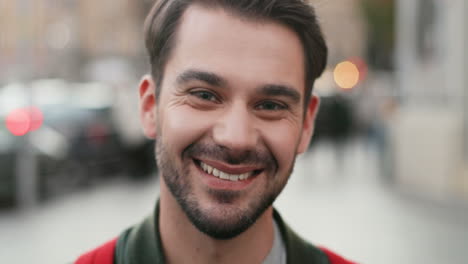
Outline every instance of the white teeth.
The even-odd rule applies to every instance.
[[[248,178],[254,172],[249,172],[241,174],[232,174],[226,173],[215,168],[205,163],[201,162],[200,161],[200,165],[203,170],[207,173],[225,180],[235,181],[244,180]]]
[[[239,180],[243,180],[248,178],[248,173],[243,173],[245,174],[241,174],[239,177]]]
[[[229,179],[230,178],[229,174],[222,172],[220,172],[220,176],[218,176],[222,179]]]
[[[230,175],[229,178],[231,181],[238,181],[239,180],[239,176],[237,175]]]

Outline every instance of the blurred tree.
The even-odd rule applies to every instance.
[[[418,54],[422,61],[431,59],[435,52],[435,41],[436,39],[435,34],[436,34],[435,30],[436,22],[438,18],[438,12],[436,12],[436,6],[434,0],[419,0],[419,9],[417,20],[417,42],[416,42]]]
[[[367,62],[368,60],[370,66],[375,69],[392,70],[394,66],[393,63],[393,55],[395,39],[395,0],[362,0],[361,4],[364,16],[367,21],[368,33]]]

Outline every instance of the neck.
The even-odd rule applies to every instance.
[[[219,240],[212,238],[201,232],[192,224],[168,189],[164,181],[161,176],[161,182],[159,223],[159,227],[166,263],[172,264],[185,263],[205,263],[209,264],[216,263],[262,263],[272,248],[274,237],[273,219],[272,214],[273,210],[272,207],[268,208],[251,227],[236,237],[228,240]]]

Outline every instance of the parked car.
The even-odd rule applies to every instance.
[[[6,122],[6,118],[10,111],[16,108],[23,106],[27,103],[26,93],[25,95],[26,88],[24,84],[20,83],[10,83],[0,88],[0,207],[10,207],[16,205],[16,175],[17,163],[16,165],[18,149],[19,148],[21,139],[15,136],[7,129]]]
[[[35,147],[40,150],[42,155],[38,155],[39,162],[40,188],[41,197],[46,197],[75,188],[78,186],[89,185],[94,181],[107,177],[111,177],[121,172],[124,158],[122,147],[109,116],[110,108],[84,108],[68,105],[55,105],[43,107],[45,118],[43,128],[35,134]]]
[[[123,129],[127,125],[124,116],[117,125],[116,111],[114,98],[115,90],[109,86],[98,82],[70,84],[62,80],[53,79],[34,81],[27,86],[20,84],[10,84],[0,90],[0,204],[14,204],[16,185],[16,164],[21,140],[28,140],[37,160],[38,192],[42,199],[65,193],[82,186],[88,186],[101,179],[121,175],[129,175],[136,178],[140,178],[149,175],[154,175],[155,167],[153,146],[154,142],[142,138],[131,142],[123,139]],[[6,116],[13,110],[29,106],[32,100],[43,118],[40,129],[29,133],[27,137],[15,136],[5,127]]]
[[[11,134],[7,131],[6,126],[0,125],[0,208],[9,207],[13,207],[16,203],[16,185],[15,180],[17,139]]]
[[[59,83],[54,89],[54,82],[42,81],[35,84],[34,91],[36,100],[41,107],[44,117],[43,127],[35,135],[36,139],[43,136],[44,140],[39,139],[35,140],[37,148],[48,155],[41,155],[39,159],[41,180],[40,188],[42,197],[46,197],[75,188],[79,186],[88,185],[105,177],[112,177],[122,172],[124,163],[124,151],[112,117],[113,111],[113,89],[107,85],[95,82],[83,83],[65,83],[65,87],[61,88]],[[51,101],[47,94],[54,94],[55,99]],[[47,140],[52,143],[45,143]]]

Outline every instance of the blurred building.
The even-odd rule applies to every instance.
[[[109,0],[100,1],[82,0],[68,0],[64,1],[48,0],[7,0],[0,2],[0,69],[0,80],[5,80],[19,76],[28,79],[40,77],[60,77],[68,79],[81,79],[80,71],[84,65],[92,61],[114,56],[119,56],[131,61],[140,60],[144,51],[142,37],[142,24],[151,1]]]
[[[342,1],[338,4],[333,1],[312,0],[311,1],[316,9],[320,24],[324,33],[330,53],[329,56],[329,65],[335,65],[335,64],[351,57],[363,57],[365,53],[367,38],[365,21],[362,14],[361,4],[361,0],[352,0]]]
[[[129,57],[138,55],[141,52],[142,32],[141,20],[139,16],[137,3],[140,1],[114,0],[93,1],[91,0],[75,1],[78,6],[78,11],[80,34],[80,46],[87,57],[111,56],[120,55]]]
[[[399,183],[419,193],[442,199],[450,199],[456,197],[468,197],[468,80],[466,43],[468,36],[468,4],[463,0],[440,1],[434,0],[404,1],[399,0],[397,10],[397,60],[399,95],[401,107],[392,121],[392,137],[395,174]]]
[[[41,79],[63,79],[67,84],[62,87],[64,93],[75,90],[75,86],[70,84],[94,81],[103,82],[112,85],[115,91],[114,95],[129,99],[133,91],[135,75],[147,70],[147,59],[145,55],[142,25],[152,1],[112,0],[95,1],[85,0],[0,0],[0,89],[12,83],[24,83],[24,101],[28,104],[38,103],[39,99],[33,92],[34,81]],[[19,139],[18,147],[14,151],[18,165],[14,173],[18,187],[17,196],[19,201],[34,200],[34,191],[38,182],[36,158],[33,153],[29,135]],[[121,129],[122,134],[134,136],[134,134],[140,135],[139,126],[132,126],[138,133]],[[99,92],[106,93],[100,88],[96,88]],[[122,109],[137,109],[128,106]],[[0,130],[7,130],[3,125]],[[4,116],[0,116],[3,124]]]

